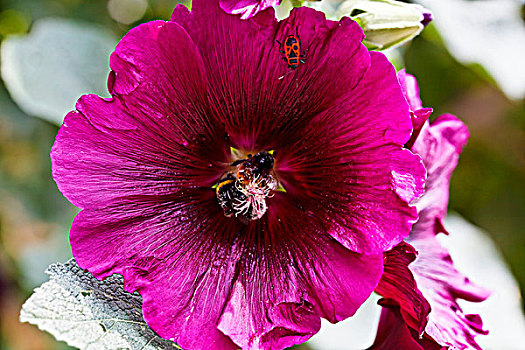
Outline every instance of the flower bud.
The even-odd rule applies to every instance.
[[[364,43],[369,49],[382,50],[402,43],[412,39],[421,32],[424,27],[432,20],[432,15],[430,11],[420,5],[404,3],[399,1],[389,0],[350,0],[342,3],[337,10],[337,16],[350,16],[353,20],[357,21],[362,28],[366,36]]]

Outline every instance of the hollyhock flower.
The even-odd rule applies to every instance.
[[[246,19],[251,17],[255,15],[259,12],[271,7],[280,5],[281,0],[219,0],[220,6],[225,12],[232,14],[240,14],[242,19]]]
[[[361,43],[364,34],[357,24],[346,17],[339,22],[327,21],[323,14],[308,8],[294,9],[288,18],[278,23],[271,8],[245,21],[221,10],[216,2],[195,0],[191,12],[181,5],[175,8],[171,21],[156,21],[140,25],[124,36],[111,56],[108,87],[112,97],[106,100],[95,95],[83,96],[66,117],[52,150],[53,175],[61,191],[72,203],[83,209],[73,221],[70,236],[73,254],[78,264],[100,279],[117,272],[124,276],[126,290],[142,294],[145,321],[162,337],[172,339],[185,349],[280,349],[306,340],[319,330],[321,317],[335,323],[352,315],[376,287],[383,270],[383,253],[402,241],[417,218],[416,208],[408,204],[422,193],[425,174],[420,158],[403,148],[413,131],[409,111],[392,65],[381,53],[369,53]],[[307,60],[292,71],[276,43],[291,35],[300,36],[302,53],[307,53]]]
[[[420,119],[429,113],[422,110],[415,78],[401,70],[398,75],[403,90],[411,107],[416,138],[410,140],[412,150],[421,156],[427,169],[425,194],[415,202],[420,216],[407,239],[410,244],[404,243],[389,252],[385,253],[385,273],[376,290],[385,298],[379,303],[386,307],[383,311],[373,349],[390,349],[393,342],[398,342],[403,349],[438,349],[444,348],[458,349],[479,348],[474,338],[476,334],[485,334],[479,315],[465,315],[456,301],[460,299],[475,302],[483,301],[490,294],[486,290],[475,285],[454,268],[452,260],[446,249],[441,246],[435,236],[441,232],[446,233],[442,223],[447,211],[449,182],[453,171],[457,164],[460,153],[468,138],[468,130],[460,120],[451,115],[442,115],[430,124]],[[413,256],[409,259],[398,253],[402,249],[406,249]],[[404,283],[402,289],[395,282],[394,278]],[[413,253],[414,248],[418,252],[417,257]],[[418,125],[423,125],[421,129],[418,133]]]

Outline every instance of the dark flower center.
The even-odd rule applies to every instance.
[[[274,190],[278,189],[278,181],[274,171],[274,158],[272,152],[267,152],[263,151],[254,155],[248,154],[246,158],[242,158],[234,161],[231,165],[230,170],[225,173],[219,182],[216,187],[216,193],[219,204],[223,209],[225,216],[230,217],[234,215],[246,223],[252,220],[260,219],[265,213],[267,209],[266,198],[272,198]]]

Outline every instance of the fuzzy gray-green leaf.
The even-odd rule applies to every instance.
[[[102,281],[97,280],[90,273],[80,269],[73,259],[63,264],[58,263],[50,266],[46,271],[50,276],[50,280],[35,290],[33,294],[22,307],[20,318],[22,322],[29,322],[50,333],[58,339],[64,341],[70,345],[84,350],[107,349],[151,350],[158,349],[179,349],[176,344],[161,338],[152,331],[143,320],[140,295],[126,292],[123,288],[123,282],[120,276],[114,275]]]

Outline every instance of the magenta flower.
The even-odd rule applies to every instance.
[[[461,299],[473,302],[480,302],[487,298],[489,294],[486,290],[473,284],[454,268],[452,260],[446,249],[441,246],[435,236],[441,232],[446,233],[442,223],[447,211],[449,183],[453,171],[457,164],[459,156],[468,138],[468,130],[460,120],[451,115],[442,115],[430,124],[425,119],[430,114],[428,109],[422,109],[416,81],[413,77],[400,70],[399,79],[410,106],[417,138],[411,138],[411,150],[421,156],[427,170],[426,186],[424,195],[416,201],[419,218],[407,240],[410,244],[404,243],[393,250],[385,254],[385,273],[376,290],[385,298],[379,303],[388,308],[383,309],[374,349],[391,349],[393,341],[402,349],[441,349],[442,347],[454,349],[480,349],[474,338],[477,334],[485,334],[479,315],[468,315],[463,313],[456,300]],[[400,255],[399,251],[405,249],[408,255]]]
[[[225,12],[232,14],[240,14],[242,19],[246,19],[251,17],[255,15],[259,12],[273,6],[278,6],[282,0],[219,0],[220,6]]]
[[[162,337],[172,339],[185,349],[280,349],[306,340],[319,330],[321,317],[335,323],[352,315],[377,285],[383,270],[383,253],[403,240],[417,218],[416,208],[407,204],[422,193],[425,171],[419,157],[403,148],[412,131],[409,111],[393,67],[381,53],[369,53],[361,43],[364,35],[358,25],[346,17],[339,22],[327,21],[323,14],[307,8],[294,9],[289,18],[278,23],[271,8],[246,21],[222,11],[214,1],[194,1],[191,13],[183,5],[176,8],[170,22],[154,21],[133,29],[121,40],[110,59],[109,100],[90,94],[79,99],[76,110],[67,115],[52,150],[53,175],[61,191],[73,203],[83,209],[73,222],[70,237],[73,253],[79,265],[101,279],[117,272],[124,276],[126,290],[141,292],[145,320]],[[297,35],[307,59],[293,70],[283,58],[278,42],[290,35]]]

